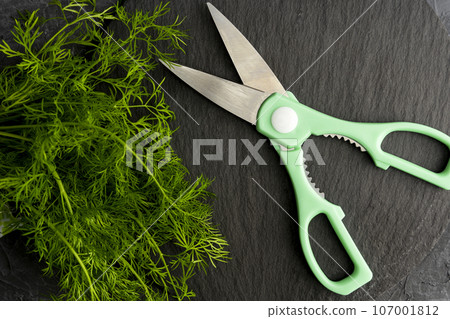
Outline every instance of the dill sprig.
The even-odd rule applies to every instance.
[[[149,300],[188,299],[195,296],[187,281],[199,271],[205,271],[207,266],[227,259],[226,242],[211,221],[212,210],[207,200],[212,196],[206,189],[210,182],[201,176],[192,184],[186,178],[188,172],[167,142],[155,151],[152,170],[140,172],[126,166],[126,141],[142,130],[156,132],[161,136],[173,136],[168,122],[175,117],[165,101],[159,86],[145,74],[155,68],[158,58],[171,63],[175,51],[182,50],[186,34],[179,29],[181,21],[177,18],[171,25],[159,25],[157,19],[169,12],[168,4],[159,4],[152,13],[140,12],[129,13],[118,4],[100,12],[96,11],[95,0],[70,1],[66,6],[53,0],[61,13],[58,18],[44,19],[35,10],[16,20],[13,35],[19,49],[14,49],[4,41],[0,46],[0,52],[19,61],[16,65],[4,67],[0,75],[0,208],[6,204],[20,220],[19,228],[28,239],[28,244],[46,263],[45,274],[59,277],[61,292],[55,299],[74,300]],[[99,24],[115,19],[128,34],[124,39],[106,36]],[[62,25],[56,33],[44,40],[41,30],[45,24],[56,21]],[[131,122],[131,108],[146,108],[148,115]],[[156,164],[166,157],[169,146],[171,158],[163,167]],[[75,54],[77,50],[83,50],[84,54]]]

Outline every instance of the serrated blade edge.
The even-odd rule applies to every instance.
[[[325,134],[322,136],[326,137],[330,137],[333,138],[342,139],[347,142],[348,142],[358,148],[359,148],[361,152],[366,152],[367,150],[360,144],[354,140],[348,137],[342,135],[336,134]]]

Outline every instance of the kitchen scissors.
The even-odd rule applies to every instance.
[[[328,289],[339,294],[346,295],[361,287],[372,279],[372,272],[356,246],[342,221],[345,215],[341,207],[327,201],[322,194],[318,193],[310,183],[302,161],[298,162],[297,158],[303,158],[302,145],[311,135],[319,135],[344,137],[359,146],[370,155],[376,166],[385,170],[391,166],[447,190],[450,190],[450,161],[442,172],[437,173],[382,150],[381,145],[386,136],[393,132],[402,131],[419,133],[437,140],[450,149],[450,137],[442,132],[424,125],[405,122],[383,123],[366,123],[345,121],[317,111],[300,103],[291,92],[287,92],[261,56],[233,24],[211,4],[207,4],[217,28],[244,85],[232,82],[185,66],[164,63],[172,72],[197,91],[221,107],[256,126],[257,131],[269,138],[285,164],[294,186],[299,218],[301,247],[311,270],[320,282]],[[308,229],[311,220],[319,214],[325,214],[354,265],[353,272],[343,279],[335,281],[328,278],[316,260],[311,247]]]

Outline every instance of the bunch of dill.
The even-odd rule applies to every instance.
[[[7,205],[20,220],[19,229],[28,237],[28,244],[46,263],[45,274],[59,276],[61,294],[53,298],[69,300],[149,300],[186,299],[196,295],[188,286],[188,280],[198,271],[217,261],[224,261],[229,257],[224,249],[227,243],[211,222],[211,207],[206,201],[211,195],[206,189],[209,182],[200,176],[193,184],[185,179],[188,172],[170,148],[170,160],[163,166],[156,164],[167,156],[168,141],[153,153],[154,165],[142,173],[126,166],[126,154],[133,151],[125,142],[144,129],[162,136],[171,136],[173,132],[167,122],[175,116],[168,108],[160,88],[146,74],[156,66],[157,59],[170,62],[174,50],[182,50],[184,33],[180,31],[178,18],[172,25],[158,25],[158,19],[169,11],[168,5],[159,5],[151,14],[138,11],[131,14],[118,4],[98,13],[93,0],[70,1],[67,6],[53,0],[61,15],[57,18],[62,27],[48,39],[43,40],[41,27],[50,21],[39,17],[36,11],[27,15],[24,20],[17,20],[12,34],[20,49],[13,49],[5,41],[0,46],[0,52],[19,61],[16,65],[4,67],[0,75],[0,207]],[[127,39],[112,39],[100,25],[108,20],[117,20],[128,33]],[[130,121],[131,109],[136,107],[145,108],[149,114],[136,121]],[[86,52],[82,56],[73,53],[80,46]],[[160,51],[161,44],[166,43],[169,53]],[[145,156],[134,160],[146,162]],[[146,50],[139,50],[143,43]]]

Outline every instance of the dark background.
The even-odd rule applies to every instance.
[[[346,297],[336,295],[323,288],[312,275],[302,254],[298,236],[298,227],[251,179],[257,180],[292,217],[297,218],[294,195],[290,181],[275,152],[266,142],[259,152],[268,164],[260,167],[254,160],[245,166],[239,165],[249,153],[238,139],[248,139],[254,144],[262,137],[252,126],[221,109],[195,92],[162,67],[152,74],[158,81],[165,77],[164,87],[200,125],[198,125],[168,98],[177,116],[174,126],[181,126],[173,141],[173,146],[191,172],[193,180],[200,173],[215,180],[210,190],[216,193],[214,221],[230,243],[231,261],[196,277],[191,284],[201,300],[340,300],[403,299],[422,300],[450,299],[449,270],[450,266],[449,193],[394,169],[384,171],[375,167],[368,156],[345,142],[320,137],[313,140],[326,164],[322,166],[309,162],[311,174],[329,201],[341,206],[346,214],[344,223],[374,273],[374,279],[362,289]],[[379,0],[316,64],[290,89],[301,102],[331,115],[355,121],[412,121],[432,126],[449,134],[449,66],[450,41],[432,8],[447,22],[450,5],[444,1],[431,1],[431,7],[424,1],[394,0]],[[236,25],[266,60],[285,87],[289,86],[374,2],[365,0],[313,1],[217,1],[210,1]],[[173,12],[186,18],[184,25],[191,35],[185,55],[179,57],[180,63],[238,82],[239,78],[215,28],[204,1],[179,1],[171,1]],[[41,277],[39,264],[34,255],[27,254],[20,234],[14,233],[0,239],[0,298],[4,300],[39,299],[57,290],[55,280]],[[426,139],[408,134],[398,134],[387,141],[386,148],[432,169],[441,169],[449,155],[441,146]],[[207,162],[203,159],[200,166],[192,165],[192,139],[216,138],[225,140],[224,161]],[[43,13],[51,13],[43,1],[9,1],[1,10],[1,37],[11,40],[9,33],[16,10],[42,8]],[[323,219],[312,224],[310,234],[349,270],[349,264]],[[327,273],[336,278],[342,275],[333,262],[317,249],[317,256]],[[126,0],[124,5],[130,9],[152,10],[156,1]],[[237,165],[228,165],[228,139],[237,139]],[[104,7],[111,1],[97,1]],[[214,151],[205,147],[205,154]],[[120,36],[120,29],[114,32]]]

